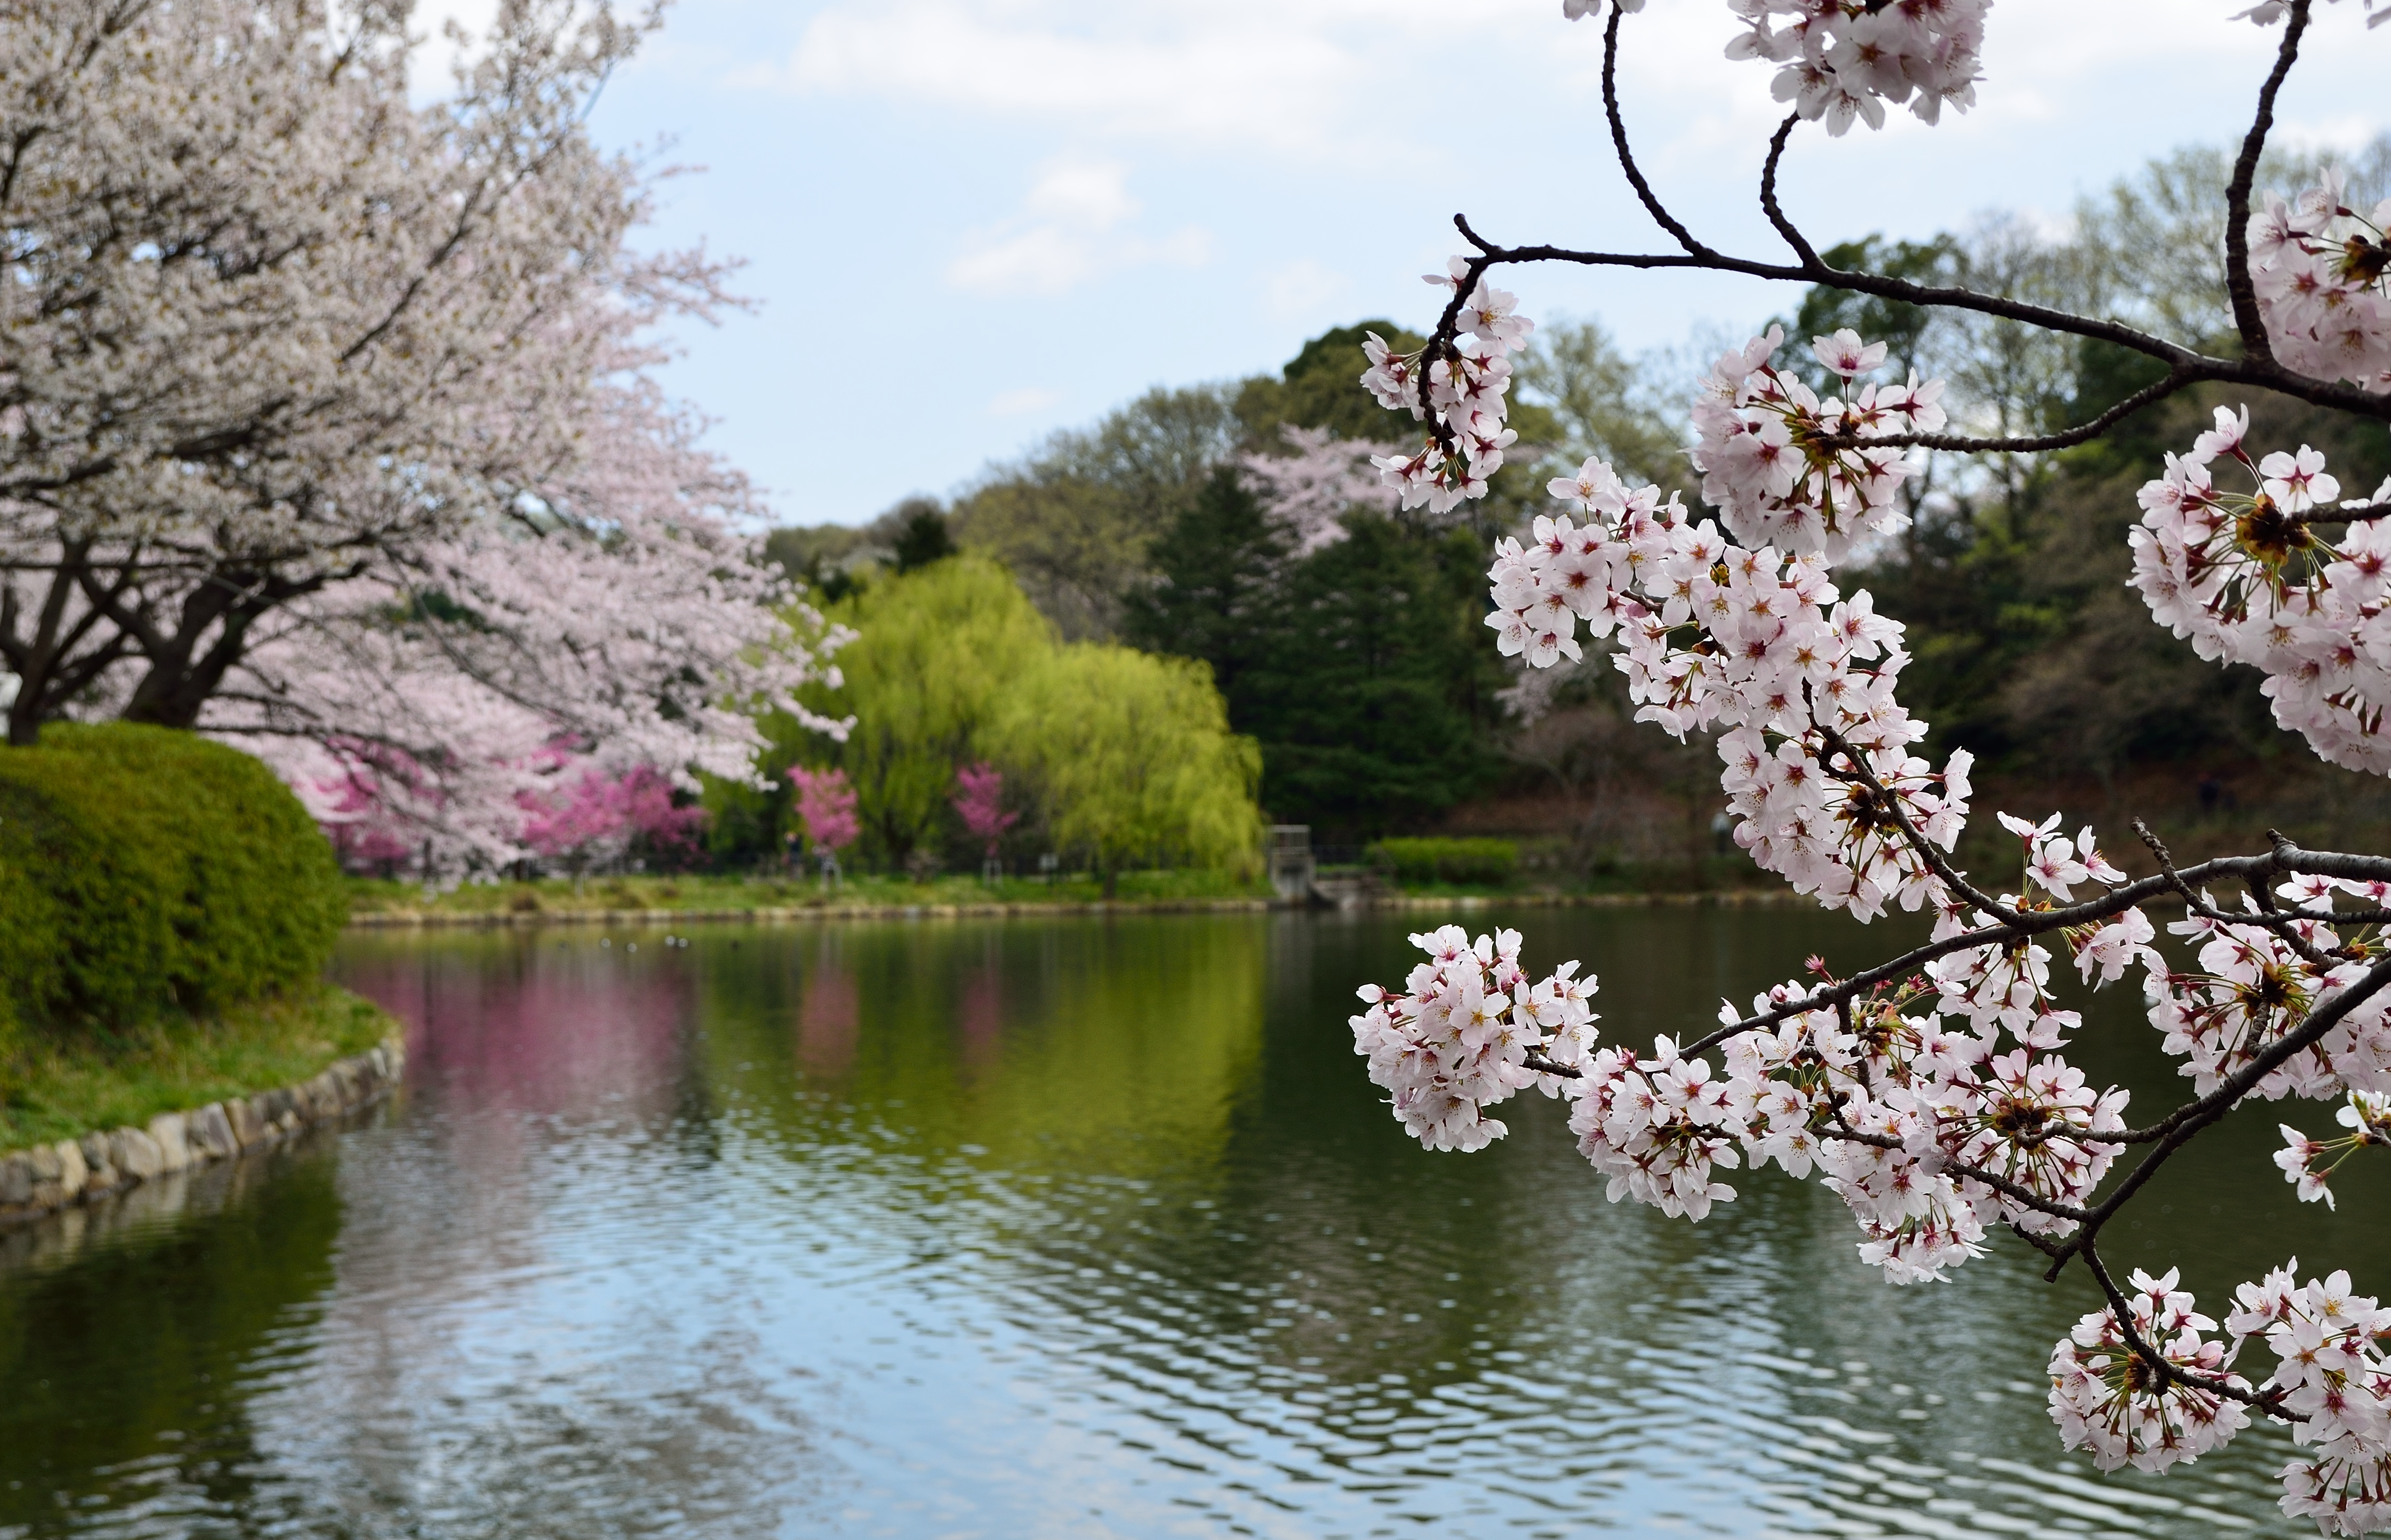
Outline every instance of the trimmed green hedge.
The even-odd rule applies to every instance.
[[[1387,838],[1371,847],[1368,855],[1374,864],[1391,869],[1400,881],[1497,886],[1510,881],[1519,868],[1519,848],[1515,841],[1486,838]]]
[[[258,759],[187,731],[118,723],[48,726],[37,748],[0,748],[0,1006],[22,1023],[132,1025],[171,1011],[210,1012],[278,992],[318,977],[346,914],[345,889],[331,849],[301,804]]]

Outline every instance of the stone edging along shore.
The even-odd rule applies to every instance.
[[[1305,905],[1254,899],[923,904],[837,904],[728,909],[653,909],[464,912],[435,911],[381,911],[352,914],[350,927],[368,929],[465,927],[505,928],[574,925],[659,925],[722,923],[786,923],[823,920],[880,920],[1249,912],[1304,909]],[[1735,907],[1770,906],[1795,899],[1788,890],[1753,889],[1651,894],[1385,895],[1356,900],[1350,909],[1414,912],[1464,912],[1500,907],[1548,908]]]
[[[19,1223],[116,1193],[153,1178],[275,1144],[312,1125],[374,1104],[397,1085],[404,1067],[404,1046],[394,1035],[372,1050],[339,1060],[305,1082],[153,1118],[145,1129],[121,1128],[0,1156],[0,1226]]]

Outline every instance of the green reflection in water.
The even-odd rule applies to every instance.
[[[247,1414],[250,1386],[303,1327],[333,1281],[331,1257],[343,1218],[330,1164],[317,1145],[215,1171],[174,1196],[185,1210],[136,1221],[61,1263],[21,1265],[0,1276],[0,1529],[30,1535],[67,1534],[95,1501],[110,1506],[169,1484],[204,1493],[213,1504],[239,1508],[251,1495],[257,1443]]]

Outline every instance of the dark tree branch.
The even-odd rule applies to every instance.
[[[2228,188],[2226,242],[2228,292],[2244,356],[2272,364],[2273,359],[2249,269],[2248,227],[2253,183],[2272,124],[2276,97],[2296,58],[2298,47],[2309,18],[2310,0],[2291,0],[2285,29],[2273,69],[2261,88],[2253,122],[2243,139]]]
[[[1792,131],[1800,120],[1798,112],[1789,114],[1772,137],[1762,177],[1760,195],[1763,209],[1772,224],[1806,266],[1826,266],[1810,242],[1782,212],[1777,194],[1777,180],[1781,160]]]
[[[1718,254],[1700,241],[1665,208],[1635,161],[1620,105],[1616,84],[1618,41],[1623,8],[1613,5],[1606,26],[1604,60],[1601,82],[1606,115],[1615,151],[1623,173],[1648,214],[1676,240],[1691,259],[1714,259]]]
[[[2082,1249],[2087,1265],[2109,1301],[2112,1314],[2130,1353],[2139,1360],[2162,1387],[2170,1381],[2204,1392],[2241,1402],[2288,1421],[2306,1421],[2306,1415],[2285,1409],[2280,1394],[2265,1394],[2236,1386],[2224,1378],[2184,1370],[2165,1359],[2152,1345],[2144,1340],[2133,1322],[2130,1300],[2120,1290],[2093,1248],[2087,1245]]]

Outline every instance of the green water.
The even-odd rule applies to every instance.
[[[1514,1104],[1514,1137],[1481,1156],[1428,1156],[1404,1141],[1362,1074],[1344,1023],[1358,981],[1400,978],[1419,917],[1246,915],[702,929],[679,951],[652,931],[352,937],[338,971],[410,1023],[408,1087],[358,1126],[0,1242],[0,1536],[958,1536],[1780,1534],[2296,1534],[2270,1497],[2288,1441],[2262,1431],[2169,1479],[2104,1478],[2056,1448],[2040,1378],[2050,1342],[2089,1304],[2078,1278],[2049,1288],[2013,1243],[1936,1286],[1892,1290],[1858,1263],[1840,1204],[1767,1173],[1699,1227],[1610,1204],[1541,1097]],[[1632,910],[1478,914],[1525,927],[1532,964],[1576,955],[1600,974],[1606,1032],[1687,1031],[1818,951],[1850,966],[1890,938],[1802,911]],[[2298,1208],[2269,1163],[2275,1108],[2184,1157],[2114,1245],[2118,1265],[2177,1266],[2212,1297],[2295,1250],[2391,1288],[2380,1170],[2343,1178],[2340,1213]],[[2181,1093],[2129,996],[2090,1021],[2079,1060],[2134,1087],[2140,1115]]]

